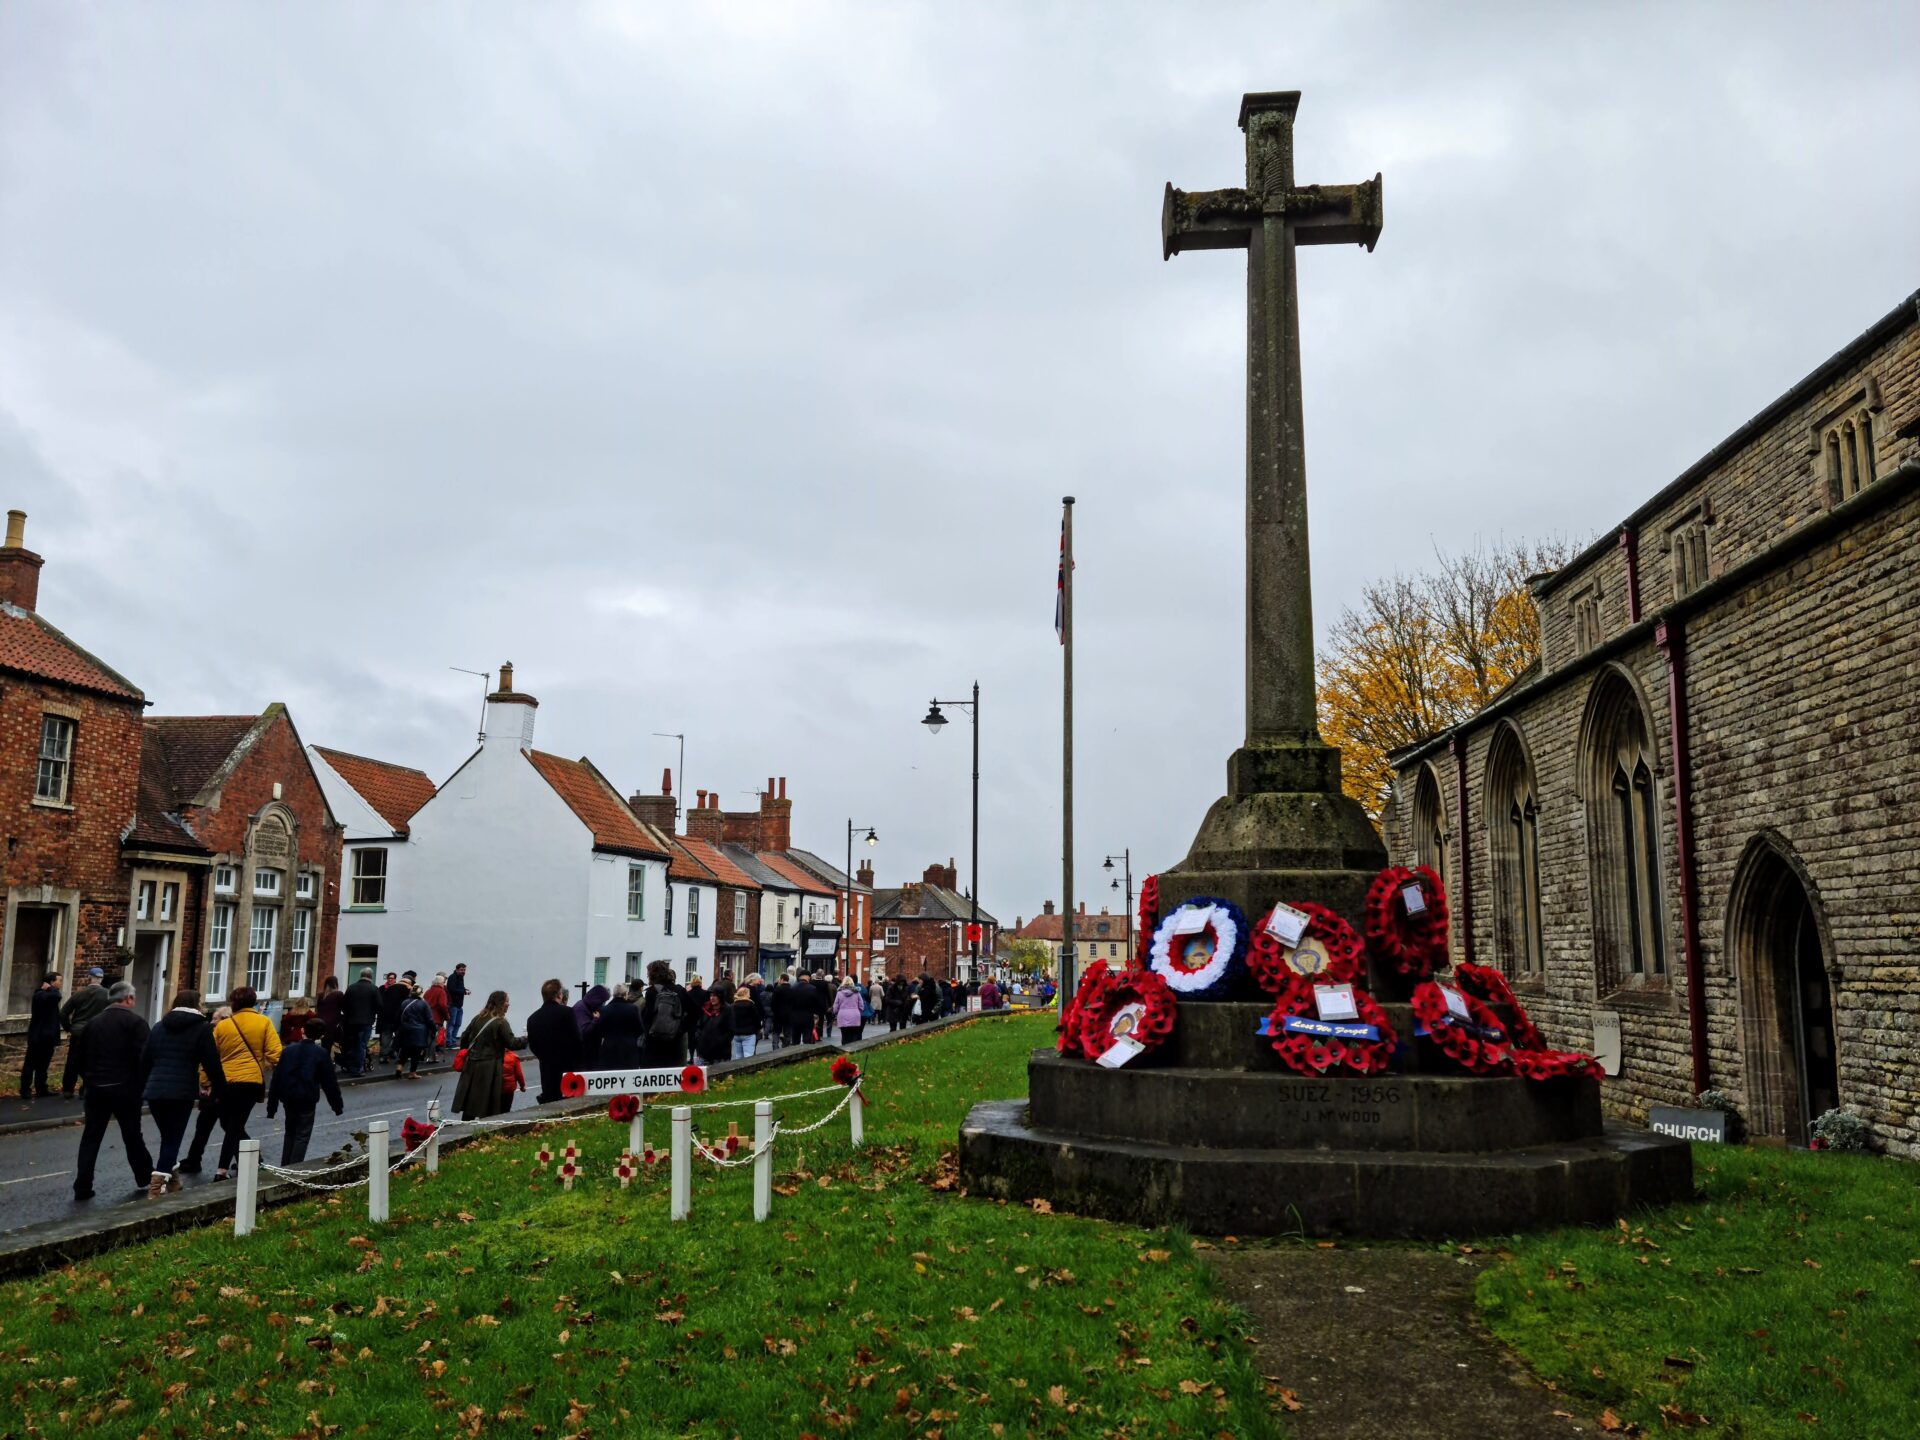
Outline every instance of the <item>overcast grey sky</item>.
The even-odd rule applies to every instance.
[[[1051,626],[1059,496],[1078,495],[1079,872],[1131,845],[1140,875],[1181,858],[1240,735],[1243,257],[1159,254],[1160,189],[1240,184],[1239,94],[1298,87],[1301,181],[1386,180],[1379,250],[1315,249],[1300,264],[1316,612],[1324,624],[1364,581],[1485,535],[1596,532],[1920,285],[1920,10],[1911,5],[595,5],[0,5],[0,504],[28,509],[46,616],[142,685],[160,713],[245,712],[285,699],[307,739],[449,773],[472,745],[480,670],[510,658],[540,701],[538,744],[595,760],[621,787],[654,786],[685,730],[689,779],[744,807],[767,775],[788,775],[799,843],[837,857],[848,817],[878,827],[883,884],[967,849],[968,733],[920,728],[927,699],[984,685],[982,901],[1010,923],[1059,889],[1059,653]]]

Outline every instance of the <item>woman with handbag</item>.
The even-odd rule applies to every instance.
[[[461,1039],[465,1055],[452,1103],[463,1119],[469,1121],[502,1113],[506,1108],[504,1057],[515,1041],[505,1014],[509,1003],[506,991],[496,990],[489,995],[484,1009],[469,1022]]]
[[[255,1106],[263,1101],[272,1069],[282,1053],[282,1042],[272,1023],[256,1010],[257,994],[251,987],[239,986],[227,997],[232,1014],[214,1027],[213,1035],[226,1083],[218,1104],[223,1135],[215,1179],[226,1179],[236,1163],[240,1141],[248,1138],[246,1124]]]

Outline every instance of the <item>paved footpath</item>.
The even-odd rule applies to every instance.
[[[78,1103],[57,1100],[26,1102],[14,1095],[0,1100],[0,1234],[73,1215],[82,1207],[72,1197],[73,1173],[79,1142]],[[334,1117],[323,1101],[316,1118],[309,1159],[322,1158],[374,1119],[388,1119],[398,1153],[401,1118],[410,1114],[425,1121],[428,1102],[438,1094],[443,1111],[448,1111],[458,1076],[444,1067],[417,1080],[395,1080],[389,1071],[376,1071],[377,1078],[342,1082],[343,1116]],[[95,1197],[84,1208],[104,1213],[132,1203],[132,1178],[116,1126],[108,1129],[95,1170]],[[247,1132],[260,1141],[263,1160],[278,1163],[285,1115],[266,1121],[263,1104],[255,1110]],[[220,1133],[217,1127],[209,1143],[201,1176],[182,1176],[183,1186],[212,1185]],[[539,1088],[537,1061],[524,1055],[529,1091],[516,1099],[516,1108],[529,1104]],[[25,1129],[6,1127],[56,1114],[72,1118],[66,1125]],[[143,1126],[150,1152],[158,1153],[158,1131],[149,1114]]]
[[[1573,1413],[1566,1397],[1548,1390],[1483,1329],[1473,1309],[1473,1285],[1480,1263],[1476,1258],[1411,1247],[1295,1247],[1260,1248],[1226,1247],[1210,1255],[1224,1291],[1254,1319],[1258,1371],[1291,1392],[1300,1409],[1283,1417],[1291,1433],[1304,1440],[1547,1440],[1600,1433],[1595,1420]]]

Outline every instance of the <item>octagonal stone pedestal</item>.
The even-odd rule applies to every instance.
[[[1199,1234],[1272,1235],[1290,1234],[1425,1238],[1498,1233],[1568,1223],[1607,1224],[1637,1206],[1685,1200],[1693,1194],[1690,1147],[1684,1142],[1602,1120],[1596,1084],[1574,1076],[1545,1082],[1447,1073],[1418,1045],[1403,1051],[1400,1070],[1376,1077],[1309,1077],[1284,1070],[1255,1028],[1266,1006],[1192,1001],[1181,1008],[1174,1035],[1161,1048],[1117,1071],[1039,1050],[1029,1059],[1030,1099],[981,1103],[969,1112],[960,1136],[961,1181],[974,1193],[1017,1201],[1044,1198],[1060,1209],[1149,1225],[1179,1225]],[[1389,1016],[1404,1039],[1411,1017],[1390,1006]]]

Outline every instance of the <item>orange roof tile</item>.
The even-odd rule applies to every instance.
[[[594,849],[670,860],[665,840],[640,822],[597,769],[586,759],[571,761],[544,752],[527,751],[527,758],[593,834]]]
[[[670,879],[699,883],[716,884],[717,878],[709,868],[694,855],[678,837],[668,836],[667,840],[671,851],[668,873]]]
[[[0,670],[7,670],[144,704],[145,697],[137,687],[80,647],[32,611],[10,604],[0,604]]]
[[[778,875],[793,882],[798,888],[806,892],[834,896],[839,893],[805,868],[780,852],[755,852],[757,859]]]
[[[408,833],[408,820],[437,793],[433,782],[420,770],[315,745],[314,749],[400,836]]]
[[[690,837],[677,838],[675,843],[699,859],[702,865],[717,878],[722,885],[745,890],[759,890],[759,884],[737,866],[721,849],[707,841]]]

